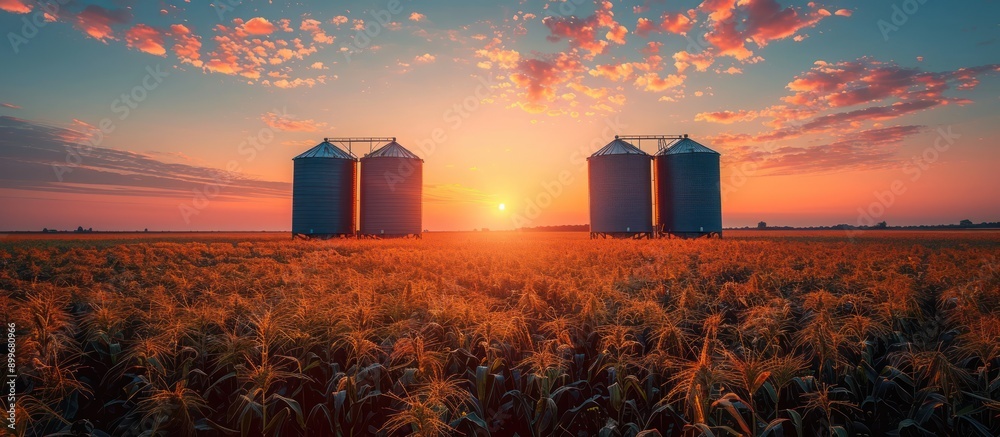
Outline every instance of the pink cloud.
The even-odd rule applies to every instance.
[[[128,47],[137,49],[143,52],[159,56],[165,56],[166,52],[164,45],[164,34],[159,30],[144,24],[138,24],[128,30],[125,35],[126,43]]]
[[[783,7],[775,0],[743,0],[734,5],[732,1],[720,2],[708,0],[702,4],[702,10],[710,13],[711,22],[710,29],[705,39],[715,47],[718,56],[730,56],[743,61],[748,60],[754,53],[745,45],[748,40],[753,42],[759,47],[764,47],[773,41],[801,35],[796,35],[800,30],[812,27],[831,14],[812,3],[807,4],[812,10],[805,14],[793,7]]]
[[[637,18],[635,33],[639,35],[644,37],[657,29],[656,25],[653,21],[649,19],[644,17]]]
[[[711,139],[715,145],[730,148],[731,160],[751,159],[762,163],[762,168],[781,169],[786,172],[818,171],[844,167],[858,168],[894,162],[899,142],[921,131],[921,126],[882,127],[882,123],[916,113],[954,104],[970,104],[971,100],[944,95],[948,89],[973,89],[982,75],[1000,73],[1000,65],[987,65],[937,73],[922,71],[868,58],[836,63],[817,61],[812,69],[798,76],[787,85],[793,94],[782,99],[785,104],[772,106],[761,110],[733,110],[699,113],[694,120],[727,124],[762,119],[769,129],[757,134],[722,133]],[[807,135],[821,135],[833,138],[822,146],[803,146],[774,148],[766,153],[759,152],[760,145],[796,139]]]
[[[268,126],[273,129],[281,131],[300,132],[315,132],[328,126],[324,123],[310,119],[302,120],[295,120],[292,116],[285,114],[280,114],[272,112],[267,112],[261,116],[261,120]]]
[[[546,38],[554,43],[566,38],[569,42],[571,47],[577,47],[588,51],[591,56],[602,54],[610,41],[619,44],[624,44],[628,30],[614,19],[614,15],[612,11],[613,5],[610,1],[597,0],[598,7],[594,14],[584,18],[579,18],[575,16],[563,17],[546,17],[541,21],[549,30],[551,34]],[[608,29],[602,40],[598,36],[598,29]]]
[[[785,102],[795,105],[823,108],[839,108],[879,102],[892,98],[900,100],[922,100],[958,103],[963,101],[943,97],[943,92],[954,86],[960,89],[971,89],[978,85],[978,76],[997,72],[997,65],[987,65],[940,73],[926,72],[916,68],[905,68],[893,63],[882,62],[869,58],[862,58],[855,61],[848,61],[832,64],[820,61],[810,70],[798,76],[786,86],[795,93],[781,99]]]
[[[695,119],[697,121],[705,121],[724,124],[731,124],[737,122],[749,121],[758,117],[757,111],[740,110],[738,111],[705,112],[696,114]]]
[[[728,146],[728,159],[737,161],[748,160],[758,163],[758,167],[770,175],[782,175],[800,173],[825,173],[849,170],[867,170],[898,166],[901,142],[924,131],[924,126],[893,126],[862,130],[821,145],[805,147],[790,146],[764,150],[755,145],[747,144]]]
[[[807,16],[802,15],[792,7],[783,8],[774,0],[750,0],[747,4],[748,17],[745,35],[752,39],[758,46],[763,47],[770,41],[786,38],[795,34],[798,30],[814,26],[826,15],[815,12]]]
[[[315,78],[296,78],[291,80],[285,79],[278,80],[270,84],[266,79],[263,83],[266,85],[272,85],[278,88],[286,89],[302,87],[308,87],[310,88],[318,84],[326,83],[328,76],[323,75]],[[326,123],[320,123],[316,126],[325,127]],[[337,76],[333,76],[333,80],[337,78]],[[305,120],[309,122],[313,122],[313,120]]]
[[[526,91],[526,95],[528,102],[536,104],[543,101],[552,101],[555,97],[557,87],[571,80],[575,74],[583,70],[583,66],[575,56],[561,53],[557,56],[547,59],[528,59],[520,62],[515,73],[511,74],[510,78],[513,83]]]
[[[414,12],[410,14],[409,18],[411,21],[418,22],[423,21],[427,18],[426,17],[425,15],[417,12]]]
[[[18,105],[16,105],[9,103],[2,103],[0,106],[12,109],[21,109],[22,107]]]

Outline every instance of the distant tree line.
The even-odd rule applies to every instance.
[[[564,225],[548,226],[528,227],[520,228],[517,230],[524,232],[590,232],[590,227],[587,223],[582,225]]]
[[[900,226],[889,226],[887,222],[883,221],[872,226],[858,226],[846,224],[839,224],[831,226],[796,227],[790,226],[770,226],[764,221],[759,222],[755,229],[778,230],[866,230],[883,229],[906,230],[936,230],[959,229],[993,229],[1000,228],[1000,222],[984,222],[976,224],[970,220],[966,219],[957,224],[920,225]],[[727,228],[730,229],[752,229],[749,225],[742,228]]]

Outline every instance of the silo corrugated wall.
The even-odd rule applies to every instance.
[[[687,139],[670,148],[662,151],[654,157],[657,192],[657,227],[659,231],[678,236],[691,237],[707,235],[722,235],[722,217],[720,179],[720,154]],[[695,144],[685,144],[686,140]]]
[[[361,159],[361,180],[360,233],[365,236],[394,237],[415,235],[419,236],[422,232],[422,167],[423,161],[394,142],[381,149]]]
[[[604,154],[600,151],[588,159],[589,194],[590,198],[590,222],[592,234],[647,234],[653,232],[652,214],[651,157],[630,145],[637,153],[616,153],[613,149]]]
[[[293,235],[324,238],[335,236],[350,236],[355,234],[356,219],[355,212],[357,173],[357,162],[353,159],[329,157],[303,157],[294,159],[292,215],[292,229]]]

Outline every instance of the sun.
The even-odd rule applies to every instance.
[[[498,206],[498,208],[500,211],[504,211],[505,209],[505,205],[504,203],[500,203]]]

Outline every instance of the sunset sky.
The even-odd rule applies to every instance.
[[[940,1],[792,2],[787,0],[621,1],[347,1],[327,2],[70,0],[58,1],[0,0],[0,65],[0,230],[76,229],[77,225],[102,230],[290,230],[292,158],[328,136],[391,136],[424,159],[424,227],[435,231],[586,223],[588,215],[585,157],[621,134],[687,134],[722,154],[724,226],[861,224],[871,219],[892,225],[1000,221],[1000,75],[1000,1]],[[643,142],[641,148],[653,154],[656,144]]]

